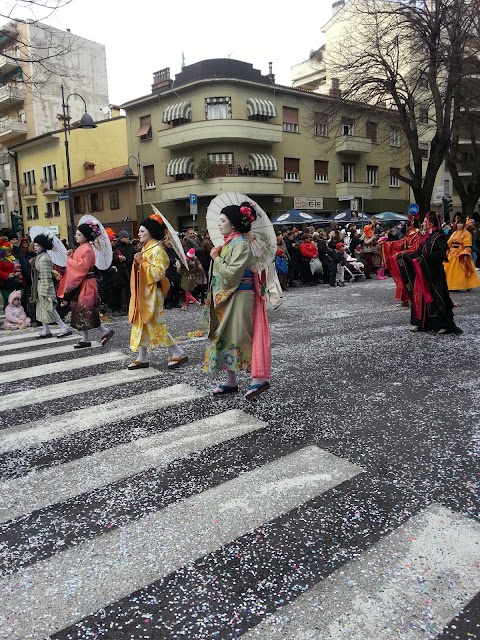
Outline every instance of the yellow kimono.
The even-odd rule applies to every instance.
[[[173,346],[174,341],[168,331],[163,312],[164,306],[164,297],[160,284],[170,263],[168,256],[159,242],[152,239],[142,249],[142,259],[139,265],[135,262],[131,274],[131,296],[129,310],[129,319],[132,325],[130,347],[133,352],[137,351],[140,346],[145,347],[149,350],[157,346],[168,347]]]
[[[465,228],[454,232],[448,240],[448,247],[447,260],[444,265],[449,290],[451,291],[476,288],[480,286],[480,281],[478,276],[471,256],[472,240],[472,235]]]

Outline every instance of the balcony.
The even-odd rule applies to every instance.
[[[214,196],[222,192],[229,192],[234,191],[243,193],[247,193],[253,197],[255,195],[271,195],[273,196],[284,195],[284,182],[282,178],[259,177],[242,175],[244,176],[227,176],[210,178],[205,182],[197,179],[161,184],[162,200],[171,200],[188,199],[191,193],[195,193],[199,197],[210,196]]]
[[[257,144],[270,144],[282,142],[282,125],[273,124],[259,121],[219,119],[194,122],[163,130],[158,133],[159,146],[168,149],[174,149],[184,147],[190,147],[218,141],[232,141],[240,142],[253,141]]]
[[[357,198],[372,199],[372,186],[370,183],[362,182],[340,182],[336,184],[336,199],[352,199]]]
[[[338,136],[335,141],[336,152],[340,154],[353,155],[359,155],[370,152],[372,148],[372,141],[368,138],[361,137],[359,136],[347,135],[345,136]]]
[[[25,92],[23,85],[17,84],[11,83],[13,84],[7,84],[0,88],[0,107],[9,106],[22,103],[24,102]]]
[[[5,76],[13,72],[19,68],[19,64],[17,63],[18,53],[14,50],[9,50],[4,52],[8,55],[0,55],[0,74]]]
[[[21,197],[27,200],[30,199],[35,199],[37,195],[36,187],[36,183],[23,183],[20,185]]]
[[[57,180],[56,178],[52,178],[47,180],[42,178],[40,187],[43,194],[46,195],[57,195]]]
[[[24,135],[27,133],[27,123],[17,120],[9,118],[0,122],[0,142],[3,143]]]

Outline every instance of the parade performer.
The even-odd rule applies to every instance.
[[[418,227],[418,221],[415,216],[409,215],[409,223],[405,237],[398,240],[384,242],[382,245],[383,255],[385,266],[394,280],[396,286],[395,299],[401,302],[402,306],[409,307],[409,298],[397,260],[397,256],[403,252],[414,252],[418,250],[422,240],[422,235]]]
[[[8,303],[5,309],[5,319],[2,328],[6,330],[19,330],[28,328],[30,326],[31,322],[30,318],[26,315],[25,311],[21,304],[21,291],[12,291],[8,298]]]
[[[270,331],[266,315],[265,296],[265,286],[259,273],[250,269],[252,254],[246,234],[251,230],[251,226],[257,217],[254,204],[244,201],[241,205],[228,205],[221,210],[218,226],[224,237],[224,245],[211,249],[212,266],[206,310],[207,317],[209,345],[205,355],[204,370],[210,374],[226,369],[227,375],[225,383],[219,384],[213,391],[213,395],[223,395],[238,392],[236,374],[240,371],[251,372],[251,382],[245,397],[251,399],[270,389],[271,362]]]
[[[448,247],[447,258],[444,265],[449,291],[468,290],[480,286],[480,281],[472,257],[472,245],[473,241],[471,233],[466,228],[466,217],[457,216],[456,223],[456,229],[448,239]]]
[[[168,368],[173,369],[187,362],[188,358],[184,352],[175,342],[169,332],[164,317],[164,300],[169,288],[169,282],[165,274],[171,262],[161,242],[165,238],[166,230],[162,217],[155,213],[141,223],[138,233],[139,238],[143,245],[142,250],[134,255],[134,261],[131,276],[131,295],[129,311],[129,319],[132,326],[130,344],[132,352],[138,352],[137,358],[127,366],[129,370],[149,367],[146,352],[157,346],[170,348],[170,357],[168,363]]]
[[[453,303],[449,294],[445,272],[443,266],[447,250],[447,240],[441,228],[439,217],[434,211],[426,215],[424,222],[425,233],[422,243],[416,252],[405,252],[397,256],[398,261],[406,289],[411,301],[411,331],[436,331],[440,334],[451,333],[462,333],[462,330],[455,325],[453,313]]]
[[[31,301],[36,305],[35,310],[36,321],[43,324],[43,330],[36,339],[53,337],[49,325],[55,323],[62,329],[61,333],[57,334],[57,338],[60,338],[72,335],[71,329],[61,318],[56,308],[57,300],[53,276],[53,263],[47,251],[53,249],[53,240],[46,235],[40,234],[35,237],[33,247],[36,254],[32,270],[32,296]]]
[[[98,305],[98,286],[94,271],[95,261],[95,254],[92,245],[100,234],[100,229],[94,223],[83,223],[76,229],[75,239],[79,247],[74,251],[70,248],[67,253],[68,257],[65,275],[62,279],[56,297],[70,302],[71,314],[71,326],[81,332],[81,340],[73,347],[79,349],[91,346],[89,334],[90,329],[99,328],[101,333],[101,343],[104,347],[114,334],[113,330],[106,327],[101,323]]]

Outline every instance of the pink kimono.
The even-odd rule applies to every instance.
[[[91,244],[87,242],[79,246],[67,261],[66,271],[58,289],[57,296],[70,302],[71,314],[71,326],[79,331],[92,329],[100,327],[100,317],[98,307],[98,287],[94,269],[95,263],[95,254]]]

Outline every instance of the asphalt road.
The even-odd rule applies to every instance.
[[[115,336],[107,346],[73,352],[73,340],[32,341],[27,336],[0,335],[0,640],[97,638],[126,639],[364,640],[480,638],[479,405],[478,351],[480,290],[457,294],[456,322],[465,332],[460,336],[409,333],[409,311],[395,305],[392,281],[368,281],[333,289],[323,286],[290,290],[281,309],[271,313],[273,376],[271,391],[248,403],[241,394],[220,398],[210,396],[214,381],[201,371],[205,339],[188,338],[187,332],[201,328],[199,309],[166,311],[171,333],[182,341],[190,359],[186,367],[168,372],[165,351],[153,352],[150,369],[127,373],[129,328],[125,318],[114,319]]]

